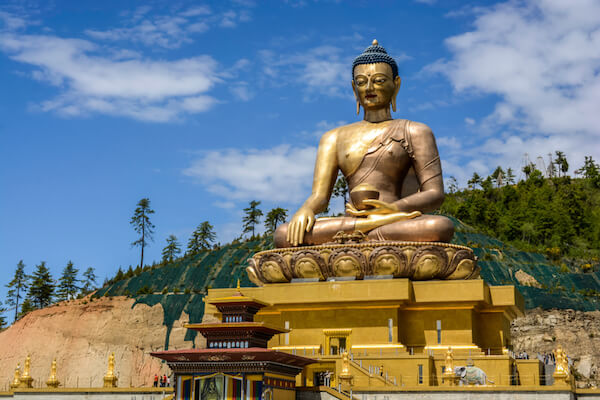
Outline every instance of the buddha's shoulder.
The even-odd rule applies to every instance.
[[[362,121],[361,121],[350,124],[344,125],[339,126],[328,131],[323,134],[321,138],[321,142],[333,142],[349,134],[358,130],[362,129]]]
[[[407,134],[408,132],[411,136],[433,136],[433,132],[429,126],[423,123],[414,121],[407,120]]]

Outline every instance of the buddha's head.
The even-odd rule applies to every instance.
[[[391,107],[396,112],[396,96],[400,88],[401,80],[398,74],[398,68],[394,59],[388,55],[385,49],[374,40],[371,46],[365,49],[363,53],[356,57],[353,63],[353,76],[352,85],[357,102],[357,115],[361,104],[365,110],[374,110]]]

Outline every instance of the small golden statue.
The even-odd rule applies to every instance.
[[[46,382],[47,387],[52,388],[57,388],[61,384],[60,383],[57,378],[57,363],[55,358],[52,362],[51,367],[51,372],[49,377],[47,381]]]
[[[24,366],[24,369],[22,374],[20,378],[20,382],[19,387],[22,388],[32,388],[33,386],[33,379],[30,375],[30,362],[31,358],[30,355],[27,355]]]
[[[444,384],[454,386],[458,378],[455,373],[454,369],[453,360],[453,350],[449,346],[445,356],[444,371],[442,375],[442,380]]]
[[[339,127],[325,133],[319,143],[314,175],[312,193],[288,224],[284,224],[277,228],[274,238],[276,248],[304,245],[315,245],[331,242],[334,235],[341,231],[348,233],[358,231],[367,235],[370,240],[449,242],[454,234],[453,224],[448,218],[438,215],[424,215],[438,208],[444,200],[444,193],[441,164],[434,136],[430,128],[425,124],[402,119],[393,121],[390,108],[396,111],[396,99],[401,83],[396,62],[375,39],[372,44],[354,60],[352,68],[352,85],[356,99],[357,114],[364,108],[364,121]],[[346,207],[346,217],[316,218],[316,214],[325,210],[329,201],[339,170],[346,179],[350,193],[350,202]]]
[[[572,381],[568,362],[568,358],[566,354],[561,345],[560,344],[554,352],[555,358],[555,370],[553,374],[554,381],[554,385],[561,386],[571,386],[571,381]]]
[[[108,359],[108,370],[106,374],[103,379],[105,388],[117,387],[117,381],[118,379],[114,372],[115,370],[115,358],[114,353],[115,352],[111,353]]]
[[[341,372],[339,376],[341,382],[344,386],[353,384],[352,383],[353,376],[350,372],[350,368],[349,355],[347,351],[342,352],[342,368]]]
[[[10,386],[11,389],[18,388],[20,384],[20,379],[21,373],[20,368],[20,364],[17,364],[14,374],[14,378]]]

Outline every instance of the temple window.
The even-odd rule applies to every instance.
[[[422,364],[418,364],[418,384],[423,384],[423,366]]]
[[[441,344],[441,320],[437,320],[436,322],[437,336],[437,343],[440,344]]]

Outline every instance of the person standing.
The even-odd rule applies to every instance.
[[[158,387],[158,376],[159,375],[155,374],[153,384],[154,387]]]

